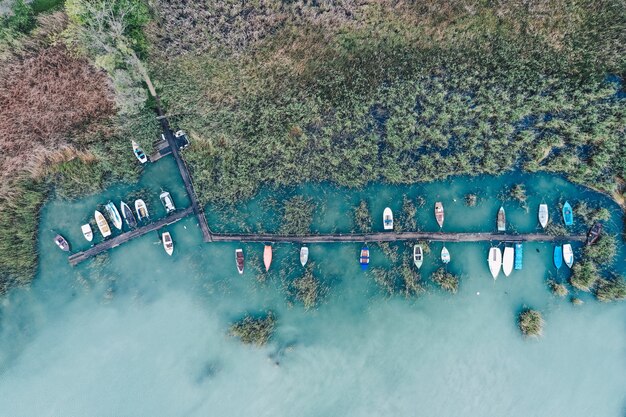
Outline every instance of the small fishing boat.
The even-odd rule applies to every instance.
[[[447,248],[445,246],[442,248],[441,255],[441,259],[444,264],[446,264],[450,262],[450,254]]]
[[[573,225],[573,213],[571,205],[567,201],[564,203],[563,210],[562,208],[564,222],[566,226],[570,226]]]
[[[88,223],[81,226],[81,230],[85,239],[90,242],[93,240],[93,232],[91,227],[89,223]]]
[[[554,250],[553,259],[555,267],[557,268],[557,270],[562,266],[563,258],[563,253],[562,246],[558,245],[554,247]]]
[[[167,214],[168,214],[176,210],[176,209],[171,196],[169,192],[165,191],[163,191],[159,196],[162,203],[166,210]]]
[[[102,236],[106,238],[107,237],[111,235],[111,230],[106,219],[102,213],[96,210],[94,215],[96,223]]]
[[[309,251],[308,247],[304,246],[302,246],[300,252],[300,261],[302,266],[304,267],[308,261]]]
[[[514,269],[517,270],[521,270],[523,265],[523,244],[521,243],[516,243],[515,246],[515,254]]]
[[[70,246],[66,239],[62,236],[59,234],[57,234],[54,239],[55,244],[62,250],[66,252],[70,251]]]
[[[543,229],[547,226],[549,218],[548,207],[548,205],[543,203],[539,205],[538,216],[539,222]]]
[[[498,277],[502,264],[502,254],[500,248],[495,247],[491,247],[489,252],[488,261],[489,268],[491,273],[494,280]]]
[[[571,244],[564,244],[563,247],[563,259],[568,268],[571,268],[574,262],[574,257],[572,248]]]
[[[236,264],[239,274],[243,274],[244,270],[244,257],[243,250],[241,249],[236,249],[235,253],[236,255]]]
[[[164,249],[167,254],[171,256],[173,252],[174,248],[174,246],[172,238],[170,233],[165,231],[162,235],[162,241]]]
[[[141,148],[135,141],[131,141],[132,143],[133,152],[136,157],[142,164],[147,163],[148,159],[144,152]]]
[[[129,227],[134,228],[137,226],[137,222],[130,207],[123,201],[121,201],[120,206],[122,215],[124,219]]]
[[[586,245],[591,245],[598,241],[602,232],[603,228],[602,224],[600,223],[595,223],[589,231],[587,235]]]
[[[383,218],[383,222],[384,230],[393,230],[393,215],[392,210],[388,207],[384,209]]]
[[[503,207],[501,206],[498,212],[497,217],[497,230],[501,232],[506,230],[506,220],[505,211]]]
[[[369,249],[367,245],[368,244],[364,244],[360,252],[360,256],[359,260],[360,264],[362,270],[366,270],[368,268],[370,256],[369,258]]]
[[[119,230],[123,229],[122,228],[122,220],[119,212],[117,208],[112,202],[108,202],[105,206],[105,208],[108,214],[110,219],[113,223],[113,225]]]
[[[414,263],[417,268],[420,269],[423,263],[423,249],[421,245],[416,244],[414,247],[413,253]]]
[[[443,227],[444,219],[444,210],[443,206],[441,202],[436,202],[435,205],[435,214],[436,220],[440,228]]]
[[[139,199],[134,202],[136,212],[138,217],[138,220],[141,221],[149,218],[149,213],[147,209],[147,207],[145,203],[142,199]]]
[[[502,270],[503,268],[504,275],[508,277],[511,273],[513,269],[514,263],[514,248],[510,246],[508,246],[504,248],[504,250],[502,262]]]
[[[265,245],[264,250],[264,256],[263,256],[265,268],[268,272],[272,261],[272,246],[270,245]]]

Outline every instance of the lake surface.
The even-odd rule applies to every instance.
[[[413,299],[385,296],[368,273],[361,272],[357,260],[360,244],[310,245],[310,259],[329,290],[318,309],[309,311],[289,300],[283,284],[301,273],[297,245],[276,245],[274,262],[265,282],[259,282],[253,264],[260,264],[262,244],[243,245],[247,262],[244,276],[236,273],[234,254],[237,244],[204,244],[193,216],[168,227],[175,241],[174,257],[166,257],[155,232],[114,249],[108,255],[72,268],[53,242],[51,228],[64,234],[76,250],[87,248],[79,227],[92,216],[96,206],[112,199],[145,197],[154,219],[164,215],[158,196],[161,186],[171,192],[179,209],[189,204],[170,156],[147,168],[139,185],[114,187],[103,194],[73,202],[52,201],[43,209],[40,233],[40,269],[32,288],[14,290],[0,302],[0,416],[330,416],[608,416],[623,417],[626,407],[626,303],[601,304],[587,294],[576,294],[586,302],[581,307],[551,295],[545,284],[549,275],[563,282],[569,273],[565,266],[555,275],[551,244],[525,244],[524,269],[493,282],[486,261],[489,243],[447,243],[452,259],[448,270],[462,274],[459,292],[453,296],[436,288],[427,277],[438,266],[441,244],[433,243],[421,273],[428,292]],[[499,177],[462,178],[419,186],[394,187],[375,185],[356,191],[325,185],[307,185],[278,193],[263,189],[257,198],[240,206],[231,220],[209,209],[209,224],[220,230],[274,230],[279,226],[276,214],[267,210],[267,200],[299,193],[327,203],[316,211],[314,229],[321,231],[350,231],[353,227],[350,210],[362,197],[369,201],[376,229],[382,229],[382,209],[388,205],[399,214],[403,195],[423,196],[427,204],[417,212],[421,230],[437,230],[431,207],[439,199],[446,207],[445,231],[493,231],[502,188],[522,181],[527,185],[529,212],[510,200],[505,203],[509,223],[518,232],[537,231],[536,206],[543,200],[551,205],[551,215],[557,222],[557,201],[587,199],[609,207],[614,215],[607,228],[617,234],[622,227],[619,209],[604,197],[575,186],[556,176],[510,174]],[[227,335],[229,324],[246,313],[269,309],[277,314],[277,332],[267,347],[248,347]],[[526,341],[517,330],[516,315],[524,305],[541,310],[546,321],[543,339]],[[389,265],[382,252],[372,244],[371,267]],[[483,196],[477,207],[467,208],[462,198],[470,191]],[[623,274],[625,253],[622,246],[617,259]]]

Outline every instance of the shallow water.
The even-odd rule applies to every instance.
[[[194,218],[187,218],[170,227],[176,245],[173,258],[165,255],[155,233],[116,248],[105,257],[72,268],[52,242],[52,228],[66,235],[76,250],[89,247],[80,234],[80,224],[91,216],[96,205],[142,189],[154,218],[164,215],[157,196],[161,186],[171,192],[178,207],[188,204],[171,159],[166,158],[148,169],[138,186],[113,188],[104,194],[70,203],[53,201],[43,210],[40,237],[40,272],[31,289],[13,291],[1,302],[0,324],[0,415],[13,416],[372,416],[623,416],[626,406],[626,303],[600,304],[587,294],[579,295],[586,303],[579,307],[551,295],[545,285],[547,275],[555,275],[550,244],[525,244],[524,269],[492,281],[485,261],[489,244],[448,243],[452,258],[449,270],[463,274],[459,294],[445,294],[425,279],[428,292],[415,299],[383,296],[370,275],[361,273],[357,261],[359,244],[310,245],[310,259],[316,263],[316,272],[331,289],[319,308],[311,312],[289,302],[281,281],[301,272],[296,245],[277,245],[271,273],[265,283],[258,282],[252,263],[260,264],[261,245],[242,245],[247,256],[246,273],[239,277],[234,266],[234,244],[203,244]],[[582,197],[610,206],[614,217],[607,227],[615,233],[622,229],[618,209],[605,198],[549,175],[526,176],[515,173],[495,178],[466,178],[414,187],[386,187],[376,184],[358,192],[325,185],[307,185],[278,195],[300,193],[328,203],[316,212],[315,230],[349,231],[353,227],[349,208],[366,197],[372,213],[380,213],[387,204],[399,214],[403,194],[424,196],[427,205],[417,213],[420,229],[435,230],[432,206],[435,200],[443,200],[446,210],[445,231],[495,230],[495,214],[500,204],[497,197],[504,186],[523,181],[527,184],[530,213],[513,202],[505,202],[509,222],[520,232],[536,231],[536,207],[542,199],[549,203],[555,218],[557,200],[566,198],[573,204]],[[256,312],[273,309],[279,318],[276,336],[266,348],[250,348],[227,336],[228,325],[247,311]],[[264,200],[275,194],[264,189],[257,198],[239,208],[245,222],[232,221],[229,227],[274,229],[279,225],[272,213],[266,213]],[[541,310],[547,323],[543,339],[523,340],[516,325],[516,314],[525,305]],[[425,262],[423,277],[440,265],[437,258],[442,244],[435,243]],[[465,208],[463,195],[476,190],[485,197],[476,208]],[[372,267],[388,264],[381,251],[372,246]],[[218,224],[222,217],[210,211],[210,225]],[[557,279],[565,280],[569,271],[562,267]],[[374,216],[375,227],[382,230],[381,216]],[[623,272],[624,249],[618,257]]]

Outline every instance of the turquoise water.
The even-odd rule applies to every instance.
[[[578,294],[586,303],[575,308],[567,299],[552,297],[544,282],[554,274],[551,244],[525,244],[524,269],[493,282],[485,262],[489,244],[448,243],[452,258],[449,269],[462,275],[460,290],[455,296],[441,292],[425,278],[426,293],[414,299],[386,297],[356,263],[360,244],[310,245],[310,257],[329,290],[318,309],[309,312],[289,300],[282,282],[300,274],[297,245],[276,245],[272,270],[265,282],[259,282],[252,264],[260,264],[262,244],[243,245],[247,261],[245,275],[236,274],[233,244],[204,244],[192,216],[168,227],[176,243],[173,258],[165,255],[155,232],[114,249],[105,257],[72,268],[52,242],[52,228],[66,235],[76,250],[90,246],[80,235],[80,224],[91,216],[96,205],[130,194],[144,196],[155,219],[165,213],[157,199],[161,186],[171,192],[178,207],[189,205],[171,159],[167,158],[148,168],[139,185],[111,188],[105,194],[72,202],[51,201],[43,210],[40,237],[40,269],[31,289],[16,289],[1,301],[0,318],[0,416],[416,416],[623,416],[626,409],[626,303],[600,304],[587,294]],[[520,232],[537,231],[536,207],[542,199],[550,204],[554,219],[558,200],[589,199],[610,207],[614,215],[607,228],[616,234],[622,226],[618,208],[603,197],[553,176],[509,174],[496,178],[461,179],[412,187],[373,186],[355,192],[326,185],[310,185],[278,193],[263,189],[257,198],[241,206],[232,222],[209,210],[210,225],[224,222],[223,229],[273,230],[279,225],[275,215],[267,212],[268,200],[300,193],[319,201],[314,228],[321,231],[349,231],[353,227],[349,207],[366,198],[373,214],[388,206],[399,214],[403,194],[424,196],[427,205],[418,212],[418,224],[424,230],[436,229],[431,209],[435,200],[443,200],[446,210],[445,231],[494,231],[501,188],[523,181],[527,184],[530,212],[509,201],[504,202],[509,222]],[[277,332],[268,347],[247,347],[226,335],[229,324],[246,313],[270,309],[277,313]],[[541,310],[546,321],[544,338],[525,341],[516,325],[516,315],[524,305]],[[464,194],[475,191],[484,197],[476,208],[466,208],[463,201]],[[435,254],[426,257],[423,277],[440,265]],[[372,246],[372,267],[388,264],[380,250]],[[382,216],[374,216],[376,229],[382,229]],[[622,273],[625,255],[623,247],[618,256]],[[568,271],[561,269],[557,279],[565,281]],[[437,255],[442,244],[430,245]]]

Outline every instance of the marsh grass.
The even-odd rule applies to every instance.
[[[234,323],[230,326],[229,333],[231,336],[239,338],[244,344],[253,344],[257,346],[262,346],[268,343],[274,332],[276,324],[276,320],[272,311],[268,311],[260,316],[254,316],[247,314],[241,319]]]
[[[434,272],[431,276],[432,281],[448,292],[455,293],[458,291],[459,283],[459,277],[449,272],[443,267],[441,267]]]
[[[598,279],[595,291],[595,295],[598,300],[605,302],[617,301],[626,299],[626,280],[621,276],[615,275],[607,279]]]
[[[529,337],[538,337],[543,335],[543,328],[545,323],[540,312],[539,311],[526,308],[519,314],[518,319],[518,324],[521,331],[524,336]]]

